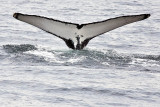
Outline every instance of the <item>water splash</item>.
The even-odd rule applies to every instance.
[[[25,63],[23,62],[28,62],[29,64],[33,64],[37,63],[47,65],[55,65],[74,66],[78,66],[90,68],[94,68],[113,67],[122,67],[122,68],[136,65],[138,64],[146,68],[151,62],[153,66],[153,62],[159,66],[160,64],[160,56],[158,55],[153,55],[133,54],[122,54],[117,52],[113,50],[95,50],[91,49],[79,50],[54,50],[44,47],[46,48],[41,47],[37,47],[33,45],[27,44],[22,44],[20,45],[4,45],[3,48],[8,54],[15,54],[10,57],[10,60],[11,58],[15,62],[19,61]]]

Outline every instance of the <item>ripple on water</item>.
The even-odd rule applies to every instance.
[[[135,54],[131,55],[118,53],[116,51],[112,50],[94,50],[90,49],[80,50],[51,50],[46,48],[38,47],[28,44],[22,44],[18,45],[3,45],[3,49],[9,54],[14,54],[10,56],[10,59],[14,60],[14,62],[18,62],[20,61],[27,62],[30,64],[34,64],[36,63],[48,65],[56,65],[73,66],[90,67],[94,68],[113,67],[127,67],[131,65],[142,64],[148,63],[152,61],[153,63],[153,60],[155,64],[159,64],[160,58],[160,56],[158,55],[149,55]]]

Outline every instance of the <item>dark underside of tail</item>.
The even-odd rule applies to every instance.
[[[86,45],[87,47],[87,45],[91,39],[87,39],[82,42],[81,44],[77,44],[75,48],[74,43],[71,39],[67,40],[64,40],[67,46],[72,49],[77,50],[82,50]]]

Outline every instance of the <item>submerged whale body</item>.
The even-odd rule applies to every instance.
[[[25,22],[41,29],[58,37],[64,40],[66,44],[69,48],[74,49],[80,50],[84,48],[88,43],[91,39],[95,37],[110,31],[117,28],[125,25],[131,23],[145,19],[149,17],[151,15],[149,14],[131,15],[127,16],[123,16],[109,19],[102,21],[90,23],[83,24],[79,24],[67,22],[56,20],[54,19],[41,16],[34,15],[30,15],[18,13],[14,13],[13,16],[15,18],[21,21]]]

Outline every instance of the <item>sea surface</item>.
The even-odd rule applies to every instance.
[[[0,0],[0,107],[160,107],[160,0],[93,0]],[[149,14],[152,16],[145,20],[130,24],[106,33],[91,40],[85,49],[80,51],[69,49],[62,40],[37,28],[13,18],[13,13],[18,12],[26,14],[39,15],[60,20],[79,24],[100,21],[124,15]]]

